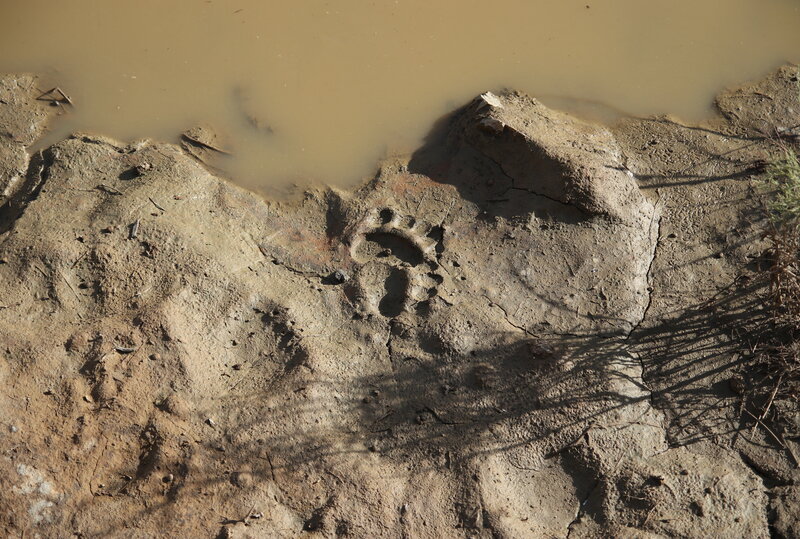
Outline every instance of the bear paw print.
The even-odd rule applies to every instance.
[[[351,256],[358,265],[354,280],[358,289],[356,297],[366,314],[378,313],[384,317],[393,318],[427,301],[438,294],[438,287],[444,280],[438,272],[437,255],[442,252],[442,228],[398,213],[390,208],[370,212],[353,235],[350,242]]]

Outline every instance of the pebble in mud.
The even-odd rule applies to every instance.
[[[341,284],[347,282],[349,279],[349,275],[343,270],[335,270],[329,277],[330,281],[335,284]]]

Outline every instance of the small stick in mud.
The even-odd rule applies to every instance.
[[[61,96],[62,96],[63,100],[67,102],[69,105],[74,106],[72,101],[68,95],[59,87],[56,87],[56,89]]]
[[[66,103],[73,107],[74,105],[70,97],[59,87],[54,87],[42,93],[35,99],[49,102],[53,105],[58,106],[62,105],[62,103]],[[57,92],[61,97],[59,98],[53,94]]]
[[[149,197],[148,198],[153,205],[158,209],[165,212],[166,210],[157,203],[155,202],[153,198]]]
[[[49,97],[45,98],[45,96],[50,96],[51,93],[55,91],[55,87],[49,90],[41,92],[39,96],[37,96],[36,100],[41,100],[52,101],[53,97]]]
[[[800,461],[794,451],[791,447],[786,441],[785,437],[782,433],[781,438],[782,443],[783,442],[784,446],[794,462],[796,468],[800,468]]]
[[[130,225],[130,228],[129,239],[137,239],[140,223],[140,219],[137,219],[135,222]]]
[[[775,440],[783,449],[786,449],[786,445],[764,422],[748,410],[745,408],[744,412],[756,421],[755,426],[760,426],[764,428]]]
[[[124,194],[120,191],[116,189],[105,184],[100,184],[95,187],[96,190],[98,190],[114,195],[122,195]]]
[[[71,266],[71,269],[75,267],[82,259],[86,257],[87,253],[88,252],[85,252],[73,262]]]
[[[61,274],[61,276],[63,280],[64,281],[75,296],[76,298],[80,300],[81,298],[71,284],[63,274]]]
[[[225,150],[212,144],[203,141],[196,137],[186,133],[181,134],[181,138],[190,143],[219,153],[225,155],[232,155],[231,152]]]
[[[250,526],[249,521],[258,519],[263,518],[263,512],[254,512],[255,508],[254,504],[244,517],[237,519],[232,519],[224,517],[222,523],[224,525],[242,523],[246,526]]]
[[[770,409],[774,401],[779,388],[783,379],[782,374],[778,379],[778,380],[763,411],[757,421],[753,426],[750,434],[754,433],[759,423],[763,425],[763,421]]]

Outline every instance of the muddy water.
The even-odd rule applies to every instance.
[[[800,60],[800,1],[794,0],[674,0],[667,2],[632,0],[425,0],[356,0],[284,2],[260,0],[176,0],[98,1],[4,0],[0,18],[0,71],[36,71],[64,89],[75,103],[59,120],[52,138],[77,130],[100,132],[127,140],[150,137],[173,140],[180,131],[199,123],[211,124],[227,137],[227,148],[235,155],[221,164],[232,180],[263,190],[290,181],[352,183],[371,173],[378,157],[415,147],[434,120],[479,92],[510,86],[589,115],[673,113],[690,119],[709,114],[712,96],[725,85],[759,76],[781,62]]]

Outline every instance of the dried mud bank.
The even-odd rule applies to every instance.
[[[702,126],[683,125],[668,118],[629,119],[611,130],[582,122],[516,93],[482,96],[436,126],[425,147],[407,159],[385,162],[376,178],[354,192],[309,189],[297,203],[266,202],[211,175],[187,150],[151,141],[128,145],[100,137],[77,135],[28,158],[27,150],[49,116],[26,76],[0,79],[0,414],[0,527],[7,536],[364,537],[744,537],[797,536],[799,523],[796,462],[742,412],[750,404],[731,382],[745,375],[741,333],[764,312],[756,264],[765,250],[752,164],[774,151],[766,135],[798,123],[796,69],[784,68],[763,82],[719,97],[720,118]]]

